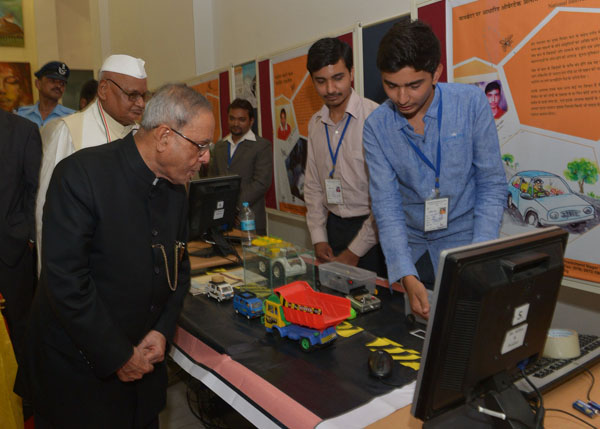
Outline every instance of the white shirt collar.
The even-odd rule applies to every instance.
[[[256,141],[256,136],[250,128],[247,133],[238,141],[238,143],[243,141],[245,140]],[[225,137],[225,141],[229,142],[231,146],[236,144],[233,141],[231,133]]]

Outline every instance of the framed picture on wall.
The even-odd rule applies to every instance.
[[[0,0],[0,46],[15,47],[24,47],[24,36],[22,0]]]
[[[12,111],[21,106],[33,104],[33,100],[30,65],[29,63],[11,62],[0,62],[0,84],[3,88],[3,92],[0,96],[0,108],[6,111]]]

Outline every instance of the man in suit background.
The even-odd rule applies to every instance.
[[[265,194],[271,185],[273,170],[273,159],[271,142],[261,137],[255,135],[251,128],[254,122],[254,111],[251,104],[246,100],[237,98],[231,103],[228,109],[228,119],[230,134],[215,144],[209,169],[209,176],[239,175],[242,179],[240,197],[238,203],[238,212],[243,202],[248,202],[255,215],[256,232],[260,235],[266,234]]]
[[[0,110],[0,215],[2,220],[0,224],[0,292],[6,300],[5,315],[8,323],[17,362],[21,364],[25,329],[25,322],[32,300],[34,288],[33,261],[34,253],[35,227],[34,220],[35,202],[42,151],[40,134],[36,125],[32,122],[17,115]]]

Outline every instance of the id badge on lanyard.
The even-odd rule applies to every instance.
[[[337,179],[326,179],[325,182],[326,188],[327,204],[343,204],[343,196],[341,180]]]
[[[415,144],[407,133],[403,129],[408,141],[422,161],[435,172],[435,186],[430,195],[425,201],[424,208],[424,231],[429,232],[448,228],[449,198],[440,196],[440,187],[439,182],[441,167],[441,132],[442,110],[442,95],[441,90],[438,85],[439,96],[437,117],[438,127],[438,136],[437,157],[435,166]]]
[[[437,230],[446,229],[448,225],[449,198],[445,197],[446,198],[429,198],[425,201],[424,218],[424,231],[428,232]]]
[[[328,146],[332,162],[332,169],[329,174],[329,178],[325,180],[326,194],[328,204],[343,204],[343,193],[341,180],[333,177],[339,151],[349,123],[351,118],[351,114],[348,114],[348,118],[344,127],[334,155],[330,141],[327,124],[324,124],[325,128]]]

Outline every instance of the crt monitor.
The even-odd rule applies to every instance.
[[[210,256],[216,253],[225,256],[229,254],[237,255],[234,249],[223,236],[223,232],[233,228],[237,214],[237,207],[240,190],[241,177],[237,175],[205,178],[191,181],[189,188],[189,241],[201,240],[213,244],[212,248],[206,252],[198,251],[189,253],[194,256]]]
[[[425,422],[425,427],[477,427],[477,420],[484,420],[491,424],[506,423],[474,411],[474,403],[504,413],[510,423],[527,421],[535,423],[535,417],[524,397],[514,386],[511,380],[523,365],[531,363],[541,356],[554,311],[563,274],[563,258],[569,233],[554,227],[500,239],[446,250],[441,252],[428,325],[411,413]]]

